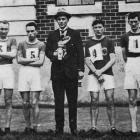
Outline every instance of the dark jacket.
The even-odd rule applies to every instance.
[[[77,79],[78,77],[78,70],[84,71],[84,54],[82,42],[79,32],[75,30],[68,28],[67,31],[67,36],[70,36],[71,38],[69,42],[67,43],[66,48],[67,53],[62,61],[58,60],[57,59],[55,56],[53,56],[54,51],[58,48],[57,42],[60,40],[60,36],[59,29],[56,30],[50,33],[48,37],[46,48],[46,56],[50,59],[52,63],[51,70],[51,79],[54,80],[58,78],[60,78],[64,76],[64,75],[71,79]]]

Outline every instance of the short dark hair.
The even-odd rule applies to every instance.
[[[140,20],[140,17],[138,13],[134,12],[130,13],[128,15],[128,20],[131,19],[135,19],[133,18],[138,17],[138,20]]]
[[[0,23],[4,24],[8,24],[9,26],[9,22],[6,20],[2,20],[4,21],[0,21]]]
[[[26,28],[29,26],[34,26],[36,30],[37,28],[37,24],[34,22],[30,22],[26,24]]]
[[[92,26],[99,24],[102,24],[104,27],[104,23],[101,19],[97,19],[93,21]]]

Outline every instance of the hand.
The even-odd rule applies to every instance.
[[[98,81],[100,84],[104,82],[104,77],[101,75],[98,79]]]
[[[3,55],[4,53],[5,52],[1,52],[0,50],[0,55]]]
[[[102,71],[100,70],[96,70],[95,74],[98,78],[99,77],[102,75]]]
[[[84,72],[83,71],[79,71],[78,73],[79,79],[82,79],[84,76]]]
[[[53,56],[58,56],[58,54],[57,50],[53,52]]]
[[[32,61],[35,62],[39,60],[39,57],[35,58],[31,58]]]
[[[64,47],[66,45],[62,42],[64,41],[59,40],[61,41],[58,41],[58,47]]]

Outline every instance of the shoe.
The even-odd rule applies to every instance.
[[[5,134],[5,133],[0,127],[0,136],[4,136]]]
[[[8,128],[5,128],[5,134],[10,134],[10,127],[6,127]]]
[[[37,130],[35,128],[31,128],[31,133],[32,135],[36,135],[37,134]]]
[[[130,131],[125,133],[126,136],[130,136],[137,137],[138,136],[138,132],[133,132],[132,130]]]
[[[77,136],[78,134],[78,133],[77,129],[71,129],[71,133],[73,136]]]
[[[81,137],[85,137],[86,135],[86,131],[83,129],[81,129],[78,133],[79,136]]]
[[[87,138],[88,137],[99,136],[101,134],[96,128],[93,128],[89,129],[86,133]]]
[[[28,135],[31,134],[32,134],[32,128],[25,127],[24,132],[24,133]]]
[[[118,131],[116,128],[111,128],[111,134],[114,136],[118,136],[123,135],[123,132]]]
[[[56,137],[64,135],[63,134],[63,128],[56,128],[55,133],[55,135]]]

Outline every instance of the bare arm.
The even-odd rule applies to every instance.
[[[96,71],[96,74],[99,76],[103,75],[101,74],[103,73],[107,70],[114,65],[116,60],[115,55],[114,53],[110,53],[110,61],[103,67],[101,69]]]
[[[96,73],[96,69],[90,59],[90,57],[86,57],[85,59],[85,63],[90,70],[95,74]]]
[[[16,57],[17,49],[12,49],[11,52],[0,52],[0,57],[12,59],[15,57]]]
[[[126,62],[127,61],[126,50],[123,46],[122,51],[123,60]]]
[[[35,61],[35,59],[24,58],[22,54],[21,50],[18,50],[17,55],[17,62],[20,64],[25,65]]]

